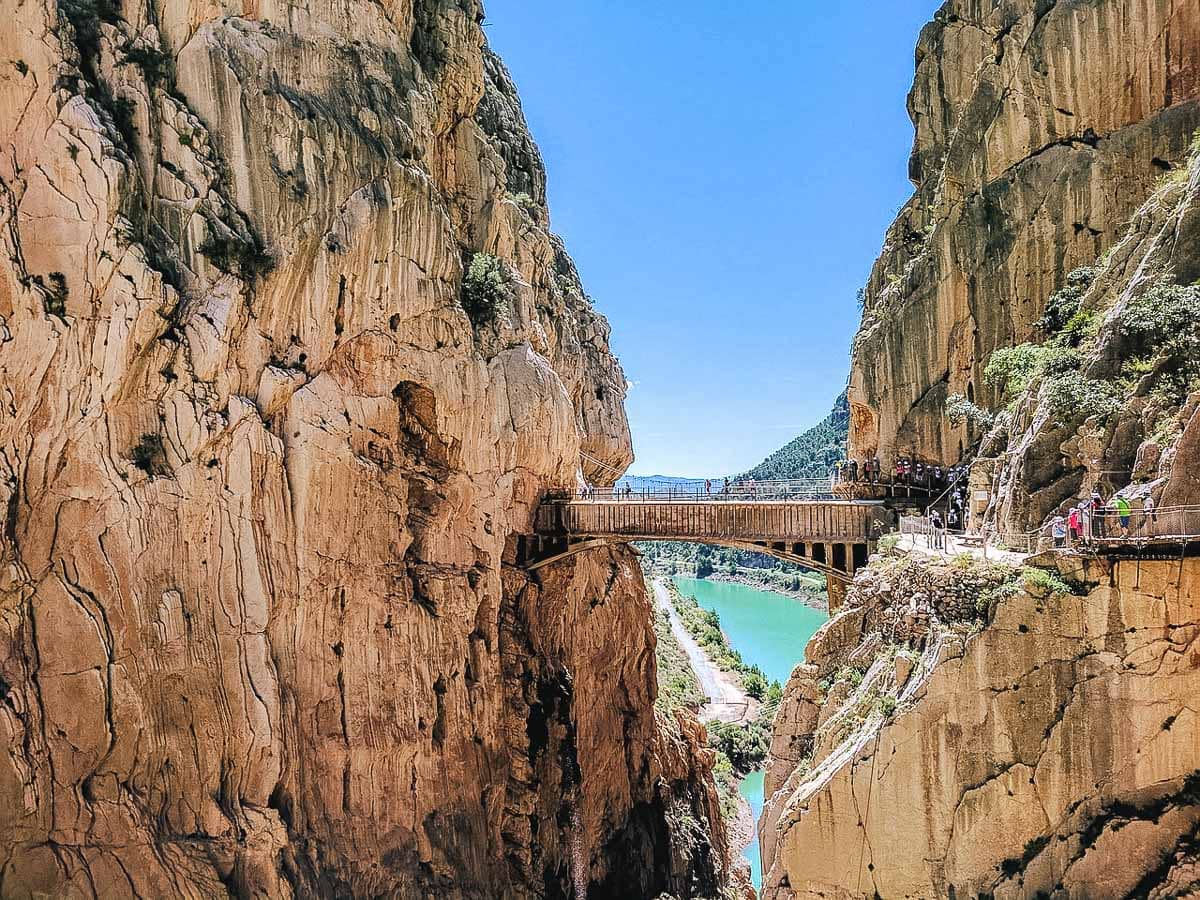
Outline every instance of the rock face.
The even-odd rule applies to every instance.
[[[1065,410],[1055,406],[1055,373],[1042,373],[1010,406],[983,440],[984,456],[996,460],[975,473],[994,491],[987,518],[1004,532],[1036,530],[1047,517],[1098,491],[1106,498],[1119,489],[1133,499],[1153,495],[1162,508],[1200,504],[1200,417],[1193,349],[1180,345],[1177,353],[1171,342],[1183,340],[1188,328],[1172,328],[1148,342],[1135,340],[1127,326],[1132,308],[1154,308],[1156,316],[1191,318],[1186,305],[1200,303],[1200,293],[1195,284],[1200,275],[1200,145],[1187,161],[1165,178],[1132,217],[1125,233],[1094,265],[1082,270],[1080,311],[1094,321],[1095,338],[1080,346],[1081,367],[1065,376],[1109,390],[1116,400],[1107,411]],[[1181,528],[1192,529],[1195,523],[1180,521]]]
[[[1063,574],[1081,584],[1082,595],[1057,593],[1044,577],[1020,582],[996,567],[972,572],[892,562],[860,573],[844,610],[814,638],[808,656],[816,665],[799,668],[791,680],[823,681],[816,729],[806,717],[803,732],[776,735],[776,744],[810,744],[814,756],[797,767],[774,749],[767,781],[780,786],[769,799],[762,825],[767,898],[989,896],[999,898],[1192,896],[1200,873],[1200,727],[1195,704],[1200,677],[1200,564],[1185,562],[1090,563]],[[987,624],[952,619],[954,609],[918,587],[923,581],[948,598],[964,592],[990,599]]]
[[[716,895],[726,879],[725,848],[702,732],[654,719],[651,613],[633,555],[619,550],[582,556],[532,580],[510,565],[540,494],[577,481],[611,482],[631,461],[622,373],[564,247],[548,230],[544,172],[506,71],[484,45],[476,0],[170,2],[150,0],[62,0],[58,4],[6,3],[0,41],[0,507],[0,894],[74,896],[632,897],[658,894]]]
[[[982,371],[993,351],[1028,339],[1051,294],[1062,286],[1069,272],[1092,261],[1114,242],[1159,175],[1182,159],[1200,119],[1200,16],[1191,0],[999,0],[948,0],[921,34],[909,109],[917,132],[909,169],[917,191],[890,229],[866,290],[863,323],[854,345],[850,391],[850,453],[854,458],[915,454],[948,463],[956,461],[972,440],[965,426],[952,424],[944,414],[947,396],[958,394],[980,404],[995,405],[997,391],[983,382]]]

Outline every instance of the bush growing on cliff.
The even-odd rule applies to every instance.
[[[1118,315],[1118,329],[1126,336],[1148,351],[1181,358],[1195,357],[1200,350],[1200,287],[1178,285],[1160,282],[1140,296],[1128,302]]]
[[[464,277],[461,295],[462,306],[474,325],[478,327],[491,323],[510,308],[514,293],[512,274],[503,262],[490,254],[476,253],[471,259]]]
[[[1082,324],[1076,321],[1080,315],[1082,299],[1094,281],[1099,271],[1098,267],[1082,267],[1071,272],[1067,277],[1064,287],[1052,295],[1047,302],[1046,311],[1037,324],[1047,336],[1070,330],[1071,323]]]
[[[146,433],[140,436],[138,443],[131,450],[131,459],[134,465],[150,476],[165,474],[168,470],[166,461],[165,448],[161,435],[154,433]]]
[[[985,430],[991,427],[995,420],[995,415],[975,404],[960,394],[952,394],[947,398],[946,407],[947,418],[954,424],[967,423]]]
[[[984,382],[999,389],[1005,397],[1015,397],[1025,391],[1039,372],[1043,354],[1042,347],[1026,342],[1016,346],[998,349],[991,355],[984,371]]]
[[[1048,379],[1043,390],[1045,398],[1055,413],[1065,421],[1073,421],[1094,416],[1107,418],[1120,410],[1123,402],[1118,386],[1109,382],[1069,375]]]
[[[757,700],[763,700],[766,694],[768,685],[765,677],[758,671],[751,671],[743,677],[743,686],[747,694],[751,697]]]

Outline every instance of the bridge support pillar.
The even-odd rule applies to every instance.
[[[827,587],[827,591],[828,611],[831,616],[835,615],[845,603],[849,582],[831,576],[826,579]]]

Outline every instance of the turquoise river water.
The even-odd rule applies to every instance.
[[[682,592],[695,597],[701,606],[719,613],[722,628],[732,647],[739,651],[746,662],[758,665],[768,678],[785,684],[794,666],[801,661],[807,642],[828,618],[826,612],[808,607],[796,599],[739,584],[677,577],[674,582]],[[754,772],[742,780],[739,791],[749,803],[756,823],[763,809],[763,772]],[[753,841],[744,852],[750,863],[755,888],[761,887],[762,874],[757,832]]]

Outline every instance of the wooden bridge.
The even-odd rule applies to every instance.
[[[649,499],[631,495],[622,499],[610,494],[601,499],[549,499],[538,509],[535,535],[524,544],[521,562],[533,571],[578,553],[608,544],[663,540],[713,544],[762,553],[821,572],[840,581],[847,581],[866,563],[878,535],[892,530],[893,513],[880,502],[797,499],[793,500],[757,500],[740,498],[687,498]]]

